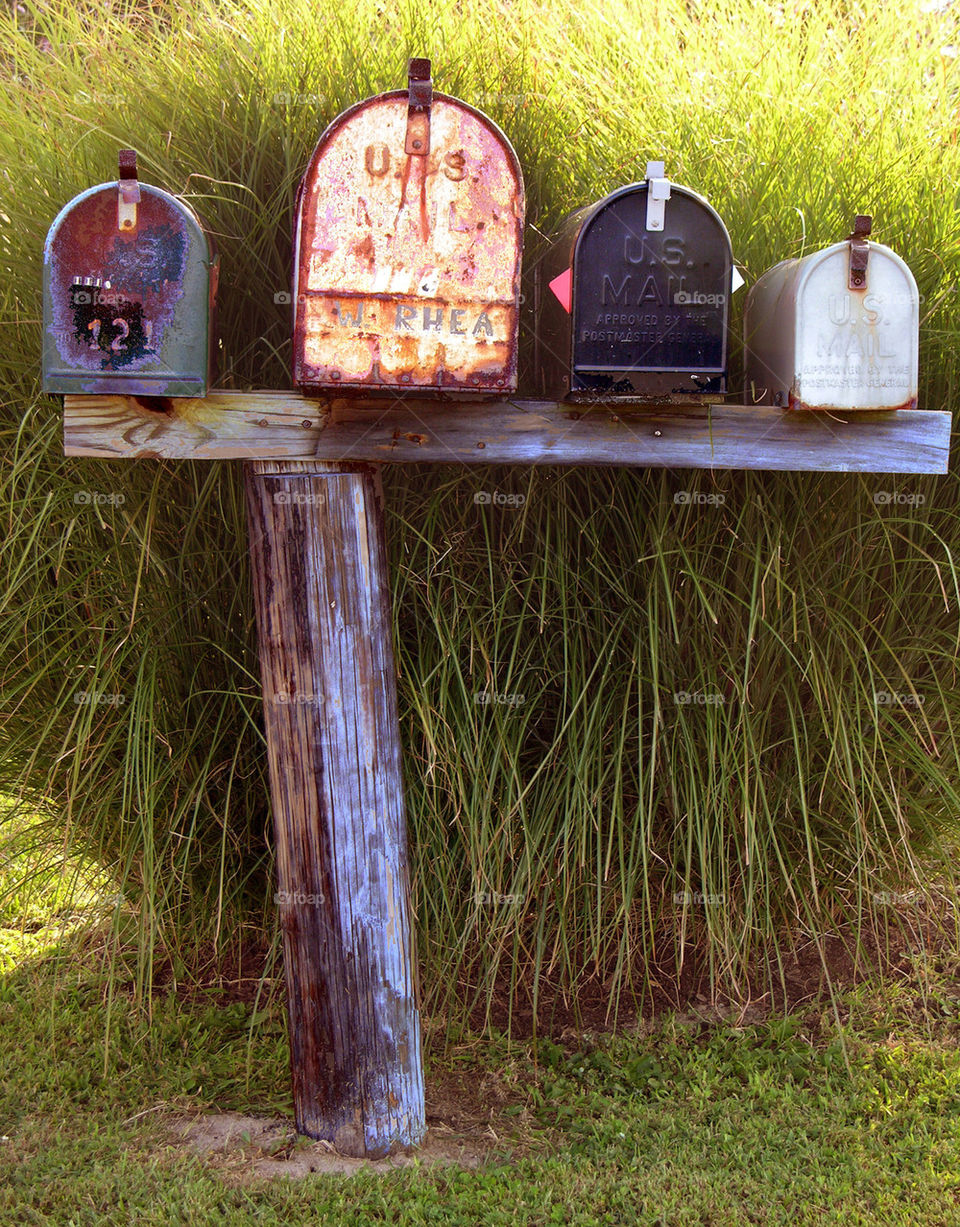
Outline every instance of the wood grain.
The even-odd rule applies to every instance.
[[[330,1140],[344,1153],[382,1155],[395,1143],[418,1145],[425,1133],[423,1077],[409,894],[407,843],[382,510],[377,472],[369,467],[259,461],[246,466],[246,493],[275,835],[279,910],[283,935],[296,1126],[301,1133]]]
[[[67,455],[127,458],[164,457],[202,459],[254,458],[404,463],[613,465],[682,468],[718,468],[944,474],[948,468],[951,416],[946,412],[917,410],[840,415],[794,412],[766,406],[716,405],[684,409],[611,405],[583,408],[555,402],[527,400],[432,400],[425,397],[311,399],[294,392],[214,392],[204,399],[150,400],[116,396],[65,396],[64,441]]]

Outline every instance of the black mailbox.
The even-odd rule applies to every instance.
[[[646,181],[623,187],[599,202],[567,216],[535,274],[535,369],[540,391],[546,396],[576,400],[607,398],[696,403],[726,390],[727,322],[734,269],[729,235],[720,217],[700,195],[665,180],[663,163],[648,163]]]

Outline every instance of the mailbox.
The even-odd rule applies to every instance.
[[[745,310],[746,402],[813,410],[888,410],[916,407],[918,383],[919,297],[915,279],[904,261],[888,248],[868,240],[872,218],[863,214],[856,219],[853,233],[845,240],[802,258],[784,260],[764,273],[750,290]]]
[[[216,253],[193,210],[167,192],[139,182],[134,151],[120,151],[118,181],[89,188],[62,209],[49,230],[44,249],[43,300],[43,390],[54,393],[204,396],[207,390],[213,335],[212,323],[218,268]]]
[[[294,379],[304,389],[332,388],[507,392],[516,389],[519,283],[524,203],[522,175],[515,153],[499,128],[479,111],[454,98],[432,91],[429,60],[410,60],[408,88],[375,96],[344,111],[323,133],[303,181],[297,212],[294,281],[295,296]]]
[[[645,182],[627,186],[566,217],[535,273],[536,315],[534,361],[540,392],[551,397],[572,399],[619,398],[682,403],[725,392],[728,308],[734,273],[730,240],[722,219],[700,195],[665,179],[663,163],[650,162]]]

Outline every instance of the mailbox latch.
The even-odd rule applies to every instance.
[[[848,285],[851,290],[862,290],[866,285],[866,277],[869,254],[869,245],[867,238],[871,232],[873,218],[869,215],[856,215],[853,232],[848,238],[850,245],[849,276]]]
[[[428,155],[430,148],[430,111],[432,103],[431,61],[427,59],[413,58],[409,61],[408,72],[408,113],[405,146],[405,153],[422,156]]]
[[[670,200],[671,186],[669,180],[664,177],[665,167],[664,162],[648,162],[646,169],[647,191],[646,218],[646,230],[651,231],[662,231],[664,227],[665,201]]]
[[[135,150],[121,150],[118,157],[119,167],[118,208],[118,231],[128,231],[137,228],[138,208],[141,198],[137,168],[137,156]]]

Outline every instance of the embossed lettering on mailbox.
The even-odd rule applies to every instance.
[[[408,90],[389,92],[354,106],[337,118],[323,134],[304,180],[298,212],[295,283],[294,378],[300,386],[510,391],[516,388],[519,279],[524,200],[520,167],[507,139],[489,119],[462,102],[432,91],[428,61],[412,60]]]

